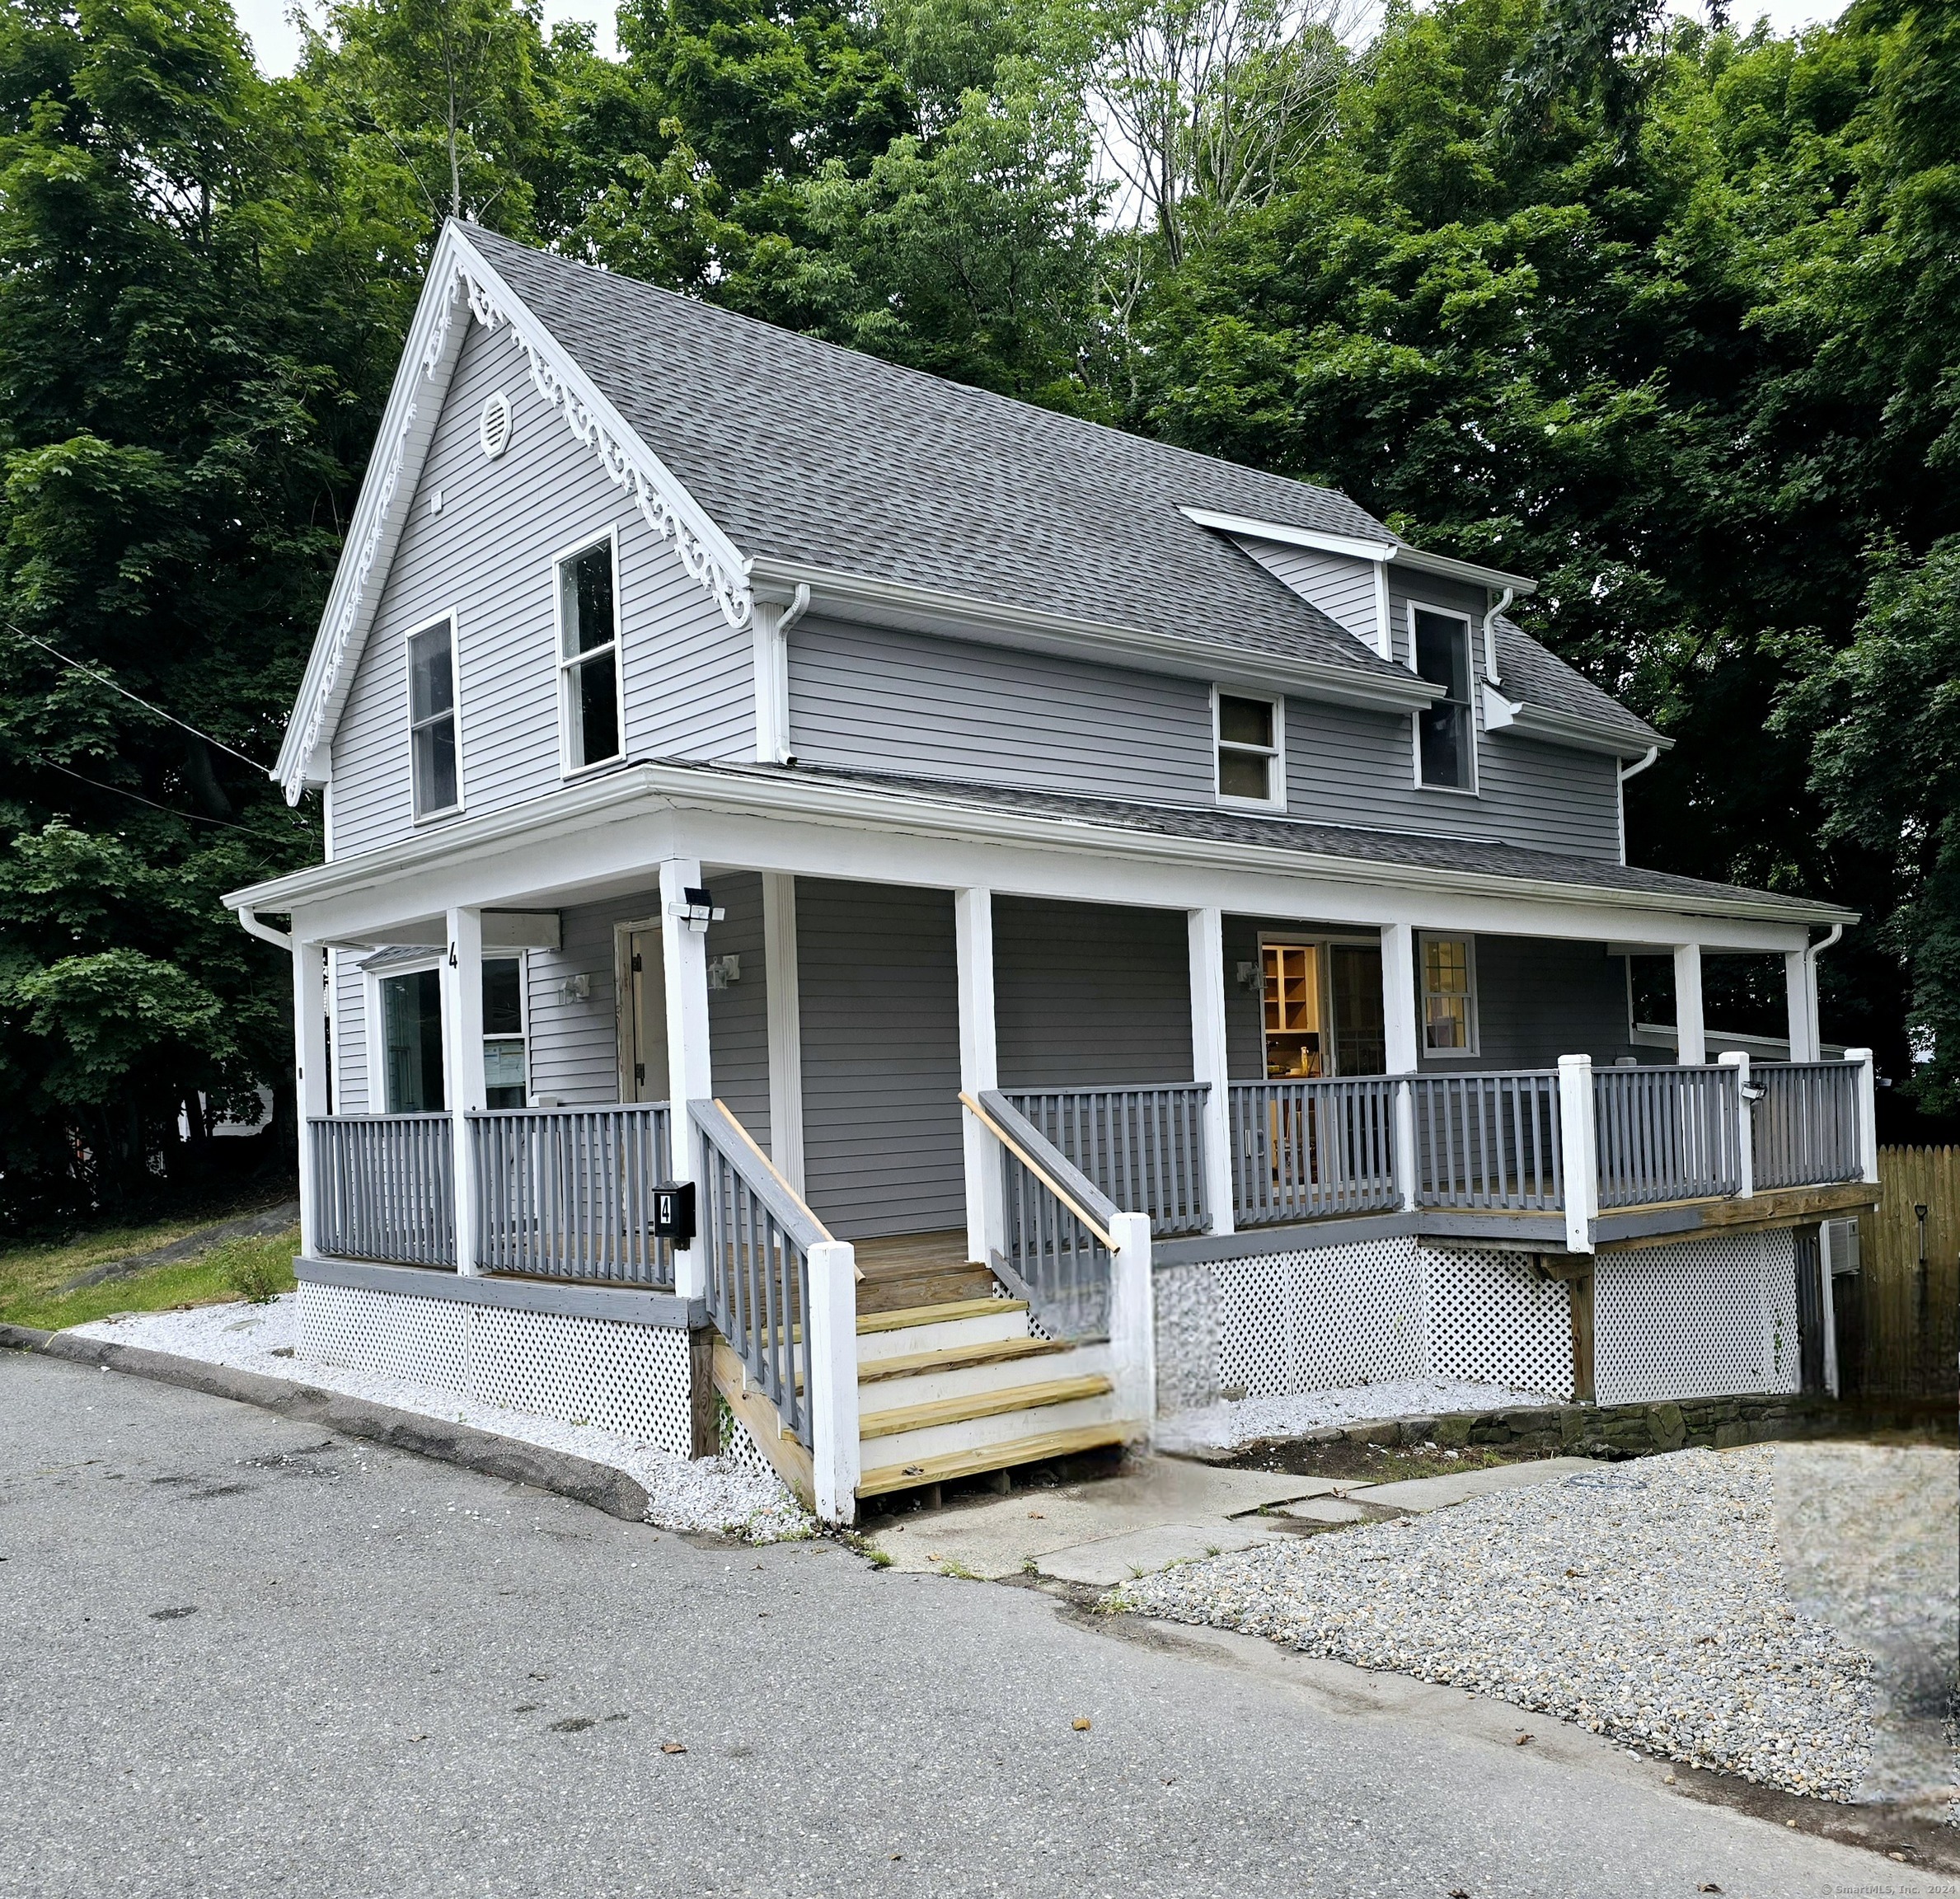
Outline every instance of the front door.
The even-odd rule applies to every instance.
[[[623,1102],[668,1100],[669,1086],[662,936],[659,925],[631,926],[621,931],[620,954],[620,1098]]]
[[[1310,1078],[1334,1075],[1372,1075],[1383,1072],[1386,1059],[1381,954],[1373,945],[1267,942],[1264,945],[1265,1073],[1268,1078]]]

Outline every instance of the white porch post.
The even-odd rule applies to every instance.
[[[330,1113],[330,1098],[325,959],[321,944],[300,940],[295,935],[292,945],[295,1043],[296,1107],[302,1254],[314,1256],[319,1245],[312,1121]]]
[[[1386,1071],[1390,1075],[1412,1076],[1418,1071],[1418,1029],[1415,996],[1414,932],[1411,924],[1383,925],[1381,934],[1383,992]],[[1395,1164],[1404,1209],[1416,1206],[1417,1175],[1414,1110],[1412,1090],[1406,1082],[1397,1090],[1395,1105]]]
[[[1785,953],[1784,961],[1789,1034],[1791,1062],[1813,1062],[1821,1058],[1821,1040],[1817,1006],[1816,963],[1808,949]]]
[[[1875,1053],[1869,1048],[1846,1048],[1844,1060],[1859,1065],[1859,1073],[1856,1082],[1858,1134],[1862,1179],[1868,1184],[1879,1180],[1875,1106]]]
[[[1589,1054],[1559,1057],[1559,1076],[1563,1184],[1568,1252],[1589,1254],[1595,1250],[1592,1229],[1598,1211],[1598,1170],[1593,1074]]]
[[[663,861],[659,870],[662,904],[661,937],[665,992],[673,1178],[678,1183],[698,1180],[697,1143],[688,1109],[690,1101],[713,1098],[705,930],[696,930],[676,912],[687,908],[686,890],[702,885],[701,869],[697,859],[673,858]],[[698,1245],[675,1249],[675,1291],[682,1298],[701,1298],[706,1292],[705,1259]]]
[[[848,1526],[855,1521],[856,1487],[860,1475],[855,1250],[850,1244],[833,1242],[811,1246],[809,1254],[810,1372],[809,1395],[814,1471],[813,1509],[821,1522]]]
[[[961,1088],[974,1096],[998,1086],[992,890],[968,887],[954,891]],[[990,1266],[995,1254],[1006,1248],[1000,1162],[991,1134],[972,1114],[962,1114],[968,1254],[971,1260]]]
[[[466,1277],[478,1273],[476,1237],[478,1205],[474,1149],[467,1117],[485,1105],[483,1047],[481,911],[476,907],[460,907],[448,912],[448,955],[442,970],[446,1034],[445,1085],[452,1125],[457,1271]]]
[[[1111,1264],[1109,1325],[1111,1370],[1118,1418],[1151,1425],[1156,1414],[1154,1296],[1151,1221],[1147,1213],[1119,1212],[1111,1225],[1115,1245]]]
[[[1203,1113],[1204,1187],[1212,1233],[1226,1236],[1235,1231],[1233,1174],[1226,1037],[1221,912],[1218,908],[1198,908],[1187,912],[1193,1079],[1208,1085]]]
[[[764,873],[762,879],[770,1095],[771,1159],[777,1170],[800,1195],[805,1185],[795,881],[790,874]]]
[[[1747,1198],[1754,1195],[1752,1103],[1751,1098],[1751,1059],[1747,1052],[1726,1052],[1719,1057],[1719,1065],[1735,1068],[1737,1076],[1738,1118],[1737,1197]]]
[[[1677,1064],[1700,1065],[1707,1062],[1702,984],[1701,950],[1699,943],[1675,945],[1672,951],[1677,1031]]]

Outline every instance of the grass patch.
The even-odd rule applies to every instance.
[[[293,1287],[292,1262],[299,1244],[297,1225],[281,1234],[232,1240],[196,1259],[166,1264],[64,1292],[59,1287],[91,1268],[172,1243],[214,1223],[209,1213],[201,1217],[113,1229],[52,1244],[16,1247],[0,1253],[0,1321],[55,1330],[125,1312],[158,1311],[246,1298],[264,1301]]]

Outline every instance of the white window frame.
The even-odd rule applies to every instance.
[[[452,608],[409,627],[401,637],[404,666],[403,683],[408,762],[408,781],[412,823],[417,826],[449,821],[465,814],[467,804],[463,738],[462,700],[457,612]],[[452,713],[455,743],[457,795],[454,804],[424,814],[416,807],[415,735],[417,726],[414,706],[411,645],[420,636],[446,624],[448,631],[452,679]]]
[[[1418,791],[1464,797],[1480,797],[1480,746],[1481,724],[1478,671],[1475,663],[1475,616],[1463,609],[1410,598],[1404,599],[1408,669],[1418,677],[1416,620],[1418,611],[1461,622],[1465,631],[1465,654],[1469,690],[1470,782],[1465,786],[1429,784],[1423,776],[1420,713],[1411,714],[1412,781]]]
[[[370,1114],[387,1114],[396,1112],[388,1103],[384,1013],[382,998],[382,983],[389,978],[440,970],[444,959],[443,952],[432,950],[427,955],[390,963],[382,968],[363,968],[363,1004],[367,1030],[366,1044],[367,1097]],[[449,1039],[446,1021],[443,1035],[444,1054],[447,1060]],[[445,1098],[450,1094],[449,1078],[445,1073]]]
[[[617,523],[586,536],[552,556],[548,571],[552,607],[552,654],[558,723],[561,779],[570,780],[620,766],[626,760],[626,703],[623,671],[623,609],[619,533]],[[565,654],[564,568],[574,560],[603,543],[610,548],[613,579],[613,655],[619,748],[608,758],[580,765],[572,762],[570,681],[574,663]]]
[[[518,980],[520,1006],[520,1028],[517,1037],[523,1042],[524,1062],[523,1105],[528,1108],[535,1104],[531,1059],[532,1048],[528,959],[530,953],[523,950],[506,950],[501,948],[484,952],[480,962],[513,960],[518,964]],[[508,1034],[492,1035],[486,1031],[482,1039],[485,1044],[492,1039],[503,1041],[513,1039]]]
[[[1210,696],[1215,803],[1226,808],[1283,813],[1289,808],[1286,750],[1286,701],[1283,696],[1213,683]],[[1272,709],[1273,744],[1268,749],[1221,738],[1221,699],[1226,696],[1266,704]],[[1254,753],[1263,752],[1269,762],[1269,784],[1274,787],[1273,794],[1264,799],[1251,799],[1226,793],[1221,787],[1221,753],[1228,742],[1234,750]]]
[[[1480,1053],[1480,1014],[1476,937],[1470,931],[1450,930],[1426,930],[1416,931],[1416,966],[1420,1053],[1426,1060],[1455,1061],[1477,1058]],[[1428,981],[1427,945],[1433,940],[1463,943],[1465,952],[1467,1045],[1461,1048],[1437,1048],[1429,1046],[1428,1004],[1432,994]]]

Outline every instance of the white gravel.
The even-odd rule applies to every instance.
[[[1540,1487],[1498,1493],[1424,1515],[1272,1545],[1168,1570],[1117,1591],[1110,1606],[1261,1634],[1310,1653],[1486,1693],[1699,1766],[1718,1769],[1796,1793],[1846,1800],[1858,1789],[1872,1737],[1871,1658],[1826,1623],[1798,1612],[1788,1597],[1775,1535],[1772,1447],[1719,1452],[1695,1449],[1600,1467]]]
[[[1261,1439],[1297,1436],[1317,1428],[1395,1418],[1435,1417],[1442,1414],[1558,1405],[1564,1400],[1492,1384],[1428,1378],[1386,1381],[1343,1389],[1232,1400],[1174,1414],[1161,1420],[1156,1439],[1161,1450],[1186,1455],[1234,1450]]]
[[[757,1543],[798,1539],[814,1534],[814,1523],[780,1483],[728,1457],[693,1461],[678,1456],[631,1437],[490,1404],[433,1387],[298,1356],[297,1300],[290,1293],[265,1305],[227,1304],[155,1313],[124,1315],[73,1328],[76,1334],[217,1363],[472,1427],[553,1450],[569,1452],[621,1470],[641,1484],[649,1498],[647,1521],[671,1531],[732,1535]]]

